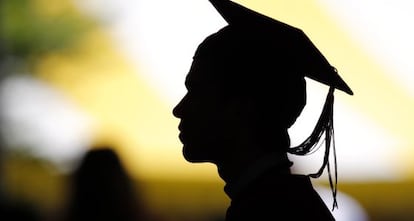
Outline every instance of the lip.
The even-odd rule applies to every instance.
[[[180,143],[184,143],[184,136],[182,132],[180,132],[178,136],[180,141],[182,142]]]

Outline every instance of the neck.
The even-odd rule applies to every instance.
[[[237,170],[237,173],[232,172],[226,167],[219,167],[219,173],[222,178],[226,183],[224,190],[228,196],[232,199],[254,182],[269,171],[272,171],[273,174],[277,176],[283,174],[290,174],[290,167],[292,164],[287,157],[287,153],[276,152],[272,152],[265,155],[243,168],[243,170]]]
[[[236,182],[245,174],[250,170],[254,170],[258,169],[261,170],[261,168],[265,169],[268,167],[278,167],[281,173],[290,173],[290,169],[291,163],[288,158],[286,152],[268,152],[264,154],[256,155],[251,154],[248,159],[240,160],[242,159],[232,159],[227,161],[221,162],[216,163],[218,170],[219,175],[225,183],[232,183]]]
[[[273,156],[269,161],[278,161],[280,167],[286,169],[290,172],[291,163],[288,159],[286,150],[289,146],[289,137],[286,130],[274,131],[271,136],[267,133],[258,133],[251,137],[251,131],[248,131],[236,144],[233,142],[224,142],[228,145],[223,145],[223,151],[219,159],[214,163],[217,164],[219,176],[227,183],[235,182],[251,167],[264,160],[267,156]],[[264,130],[256,130],[260,132]],[[268,138],[272,137],[272,139]]]

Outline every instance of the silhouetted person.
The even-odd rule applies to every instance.
[[[147,220],[146,213],[141,204],[139,197],[133,187],[133,183],[122,164],[117,154],[110,148],[105,146],[88,151],[82,160],[79,166],[73,174],[70,192],[70,199],[65,216],[65,221],[136,221]]]
[[[351,90],[324,57],[301,30],[267,17],[228,0],[209,0],[229,24],[206,38],[198,47],[193,58],[193,62],[185,82],[188,92],[174,109],[172,114],[181,119],[179,126],[184,158],[191,163],[208,162],[217,165],[219,175],[226,183],[224,190],[231,200],[231,204],[226,213],[226,221],[255,220],[334,220],[333,216],[313,187],[309,177],[319,177],[325,168],[328,169],[334,200],[336,192],[336,166],[335,170],[335,180],[332,180],[329,163],[329,158],[333,133],[333,93],[335,88],[353,95]],[[291,148],[288,131],[302,111],[306,103],[306,93],[305,76],[330,86],[322,113],[312,134],[299,146]],[[309,153],[325,141],[325,157],[319,171],[314,174],[306,175],[292,174],[290,170],[292,163],[288,158],[288,153],[304,155]]]

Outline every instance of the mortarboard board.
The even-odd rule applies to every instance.
[[[291,45],[292,54],[296,55],[296,59],[301,63],[305,76],[324,84],[328,85],[352,95],[353,93],[349,86],[345,82],[338,74],[335,68],[331,66],[324,56],[322,54],[310,40],[302,30],[261,14],[228,0],[210,0],[211,3],[226,21],[230,25],[238,25],[248,27],[252,27],[256,29],[264,29],[274,33],[277,38],[275,41],[282,39],[286,44]]]
[[[242,26],[256,30],[264,30],[276,37],[275,41],[283,41],[283,43],[288,45],[288,48],[295,57],[294,59],[298,61],[303,71],[303,75],[319,82],[343,91],[353,96],[352,90],[350,88],[338,74],[335,68],[331,66],[327,60],[306,35],[302,30],[261,14],[228,0],[209,0],[229,25]]]

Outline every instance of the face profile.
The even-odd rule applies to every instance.
[[[179,137],[183,145],[183,154],[186,160],[192,162],[209,162],[216,163],[219,158],[224,154],[229,143],[234,142],[233,135],[237,130],[234,124],[240,120],[234,120],[235,116],[232,112],[237,109],[234,106],[234,102],[229,102],[230,99],[222,85],[220,85],[220,81],[211,77],[213,72],[220,72],[218,69],[214,70],[214,65],[207,60],[195,59],[186,78],[185,84],[188,92],[176,106],[172,112],[176,117],[181,119],[179,126],[180,133]]]
[[[185,81],[185,85],[188,91],[173,111],[174,116],[181,119],[179,127],[180,133],[179,137],[183,145],[183,153],[186,160],[192,162],[210,162],[215,163],[222,158],[230,158],[240,152],[247,144],[256,145],[260,144],[265,148],[272,146],[279,146],[279,150],[285,150],[288,146],[287,130],[300,114],[306,102],[305,81],[302,76],[284,74],[292,71],[292,64],[281,56],[277,57],[275,61],[270,62],[262,57],[266,56],[265,48],[269,48],[269,44],[264,44],[255,36],[246,35],[238,36],[244,29],[239,27],[227,26],[218,32],[206,38],[196,50],[190,70]],[[279,45],[273,45],[277,51]],[[256,57],[248,56],[255,53]]]
[[[216,154],[213,149],[219,142],[219,138],[220,136],[218,128],[220,128],[219,121],[220,121],[217,117],[221,105],[217,99],[219,95],[217,86],[212,82],[207,83],[206,80],[206,70],[202,68],[202,64],[197,63],[193,63],[185,83],[188,92],[176,107],[174,108],[173,113],[176,117],[181,119],[179,126],[180,133],[179,137],[183,145],[183,154],[186,160],[193,162],[213,162]]]

